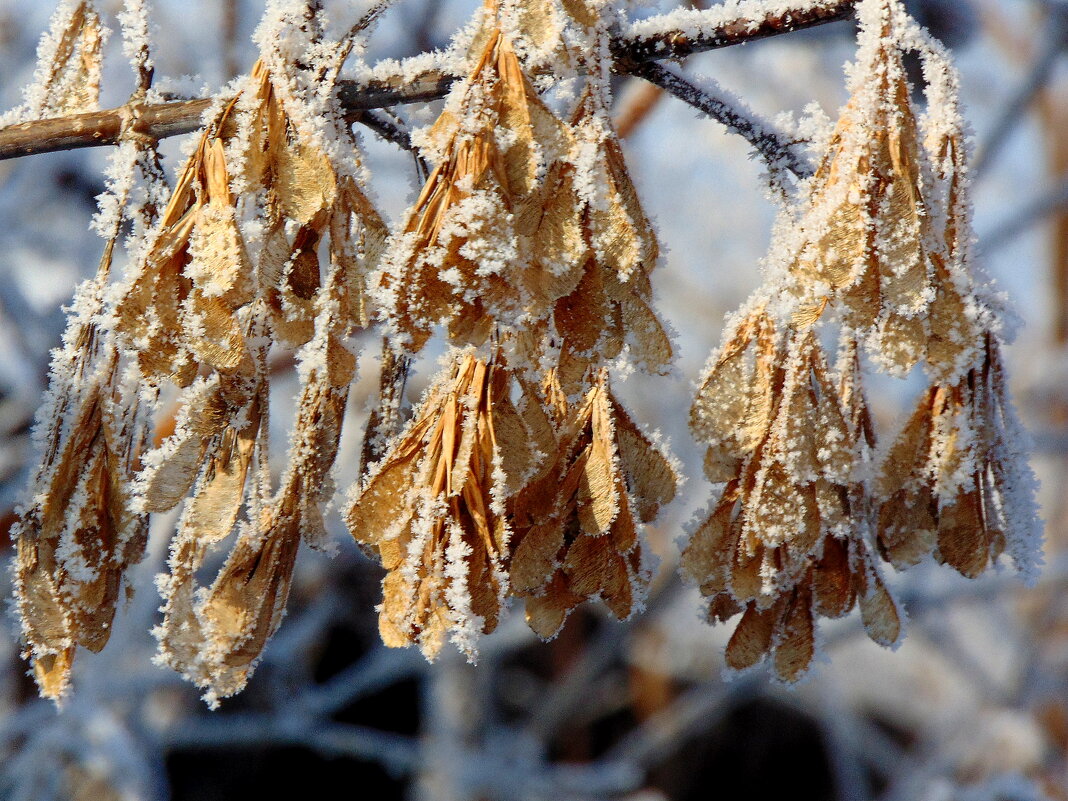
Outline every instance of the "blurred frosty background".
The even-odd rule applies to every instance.
[[[15,799],[268,799],[337,781],[343,793],[378,799],[694,799],[714,797],[920,801],[1021,801],[1068,798],[1068,509],[1064,498],[1068,439],[1068,3],[1031,0],[915,0],[912,10],[956,51],[980,158],[976,221],[987,266],[1009,292],[1026,324],[1010,355],[1017,397],[1035,439],[1048,541],[1044,578],[1030,591],[1007,573],[972,582],[927,564],[894,579],[912,617],[904,647],[890,654],[867,641],[855,616],[824,626],[826,663],[798,690],[776,688],[760,671],[726,684],[720,674],[728,629],[711,629],[699,619],[696,593],[682,587],[674,571],[681,528],[710,495],[685,423],[695,377],[718,339],[722,319],[756,284],[773,212],[746,144],[674,99],[662,99],[626,140],[629,163],[670,254],[654,280],[663,313],[679,332],[678,372],[671,380],[634,376],[620,388],[636,419],[665,431],[692,478],[651,536],[663,562],[648,613],[622,626],[595,610],[576,612],[557,641],[541,645],[515,612],[487,643],[476,668],[450,655],[429,667],[416,652],[385,650],[378,642],[375,617],[380,575],[337,524],[338,558],[303,553],[287,619],[246,692],[211,714],[189,684],[151,662],[157,601],[151,578],[160,569],[171,519],[161,515],[146,559],[132,574],[139,591],[116,618],[115,633],[103,654],[78,656],[74,697],[61,712],[36,699],[8,619],[0,640],[0,797]],[[71,288],[96,267],[101,244],[88,229],[107,154],[99,149],[0,161],[0,521],[5,529],[25,479],[29,423],[42,391],[49,349],[58,343]],[[797,113],[814,100],[832,119],[845,98],[841,65],[852,56],[852,25],[840,24],[690,58],[686,71],[713,76],[765,115]],[[159,86],[185,96],[216,89],[256,59],[249,38],[263,5],[249,0],[155,0]],[[475,0],[403,0],[387,16],[370,43],[369,61],[443,46],[476,5]],[[32,72],[36,43],[54,7],[48,0],[0,0],[0,108],[13,107]],[[361,130],[380,207],[395,220],[414,197],[415,173],[410,157]],[[359,427],[378,371],[369,356],[363,361],[339,462],[339,485],[347,486],[356,471]],[[871,393],[881,423],[892,424],[920,384],[886,381]],[[118,53],[106,63],[103,105],[121,105],[133,84]],[[367,3],[332,0],[325,5],[339,27],[354,19]],[[279,390],[273,423],[284,438],[294,385]],[[617,106],[631,109],[642,86],[633,78],[617,87]],[[433,120],[433,108],[401,111],[412,125]],[[172,171],[181,159],[179,141],[164,145]],[[411,382],[410,397],[418,397],[432,361]],[[116,13],[119,0],[100,0],[102,11]]]

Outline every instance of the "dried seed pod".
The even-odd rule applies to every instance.
[[[348,271],[345,263],[337,263],[318,302],[317,335],[301,352],[301,366],[304,378],[291,439],[288,462],[278,493],[267,503],[257,504],[252,518],[241,525],[235,545],[214,583],[193,607],[197,632],[196,652],[182,670],[189,676],[191,663],[196,672],[190,677],[207,690],[205,698],[212,703],[243,690],[266,644],[280,626],[288,597],[299,544],[302,539],[314,547],[327,548],[323,510],[334,489],[329,473],[336,456],[349,388],[355,373],[356,358],[342,343],[351,326],[348,301]],[[255,432],[247,430],[247,453],[251,455]]]
[[[477,635],[495,630],[508,583],[503,566],[509,552],[512,530],[504,506],[534,470],[536,454],[530,453],[528,425],[511,401],[512,374],[498,358],[486,362],[467,351],[436,378],[406,429],[395,439],[361,485],[353,488],[346,521],[356,541],[374,549],[388,572],[383,583],[384,600],[380,609],[380,630],[385,644],[396,647],[417,644],[429,659],[435,658],[448,635],[471,659],[475,659]]]
[[[531,315],[536,318],[552,308],[552,304],[573,291],[582,277],[588,251],[581,204],[575,202],[575,166],[566,160],[553,162],[545,179],[537,189],[519,202],[514,213],[515,230],[521,241],[529,241],[530,265],[523,269],[523,283],[530,295],[528,302]]]
[[[126,569],[141,558],[147,537],[147,516],[131,507],[130,486],[146,444],[148,430],[137,379],[123,373],[117,345],[103,327],[105,290],[120,222],[105,246],[95,278],[78,288],[62,346],[53,353],[49,371],[49,392],[36,417],[33,437],[43,450],[31,478],[27,503],[20,508],[11,533],[18,543],[14,575],[15,593],[29,657],[42,695],[56,699],[66,693],[76,645],[99,651],[107,643]],[[139,152],[130,169],[141,166],[144,154]],[[130,198],[127,188],[120,202]]]
[[[855,353],[848,353],[840,387],[833,386],[824,354],[811,329],[792,333],[787,348],[754,356],[750,370],[766,383],[750,397],[734,397],[719,406],[733,414],[738,428],[753,422],[752,408],[765,406],[763,430],[744,440],[720,438],[713,443],[715,476],[728,482],[718,503],[694,531],[682,557],[682,572],[708,598],[708,620],[719,623],[743,612],[727,650],[727,665],[736,669],[751,667],[770,654],[778,678],[794,683],[807,671],[815,652],[814,636],[816,616],[837,617],[848,613],[859,600],[870,637],[883,645],[897,643],[901,628],[898,610],[880,578],[866,542],[865,489],[856,479],[856,467],[865,434],[866,409],[856,388]],[[728,392],[732,370],[744,378],[746,365],[738,360],[761,334],[769,345],[778,339],[759,309],[739,323],[712,369],[701,393]],[[712,415],[714,394],[699,404],[696,421],[715,436],[725,431],[731,418]]]
[[[860,360],[860,349],[855,332],[845,328],[841,333],[837,366],[838,384],[838,393],[853,440],[858,444],[860,460],[869,461],[873,458],[876,443],[876,431],[863,389],[863,378]]]
[[[932,385],[922,396],[915,411],[886,452],[876,484],[879,499],[879,545],[884,557],[900,569],[911,566],[933,551],[939,561],[974,579],[1007,551],[1019,571],[1030,577],[1035,573],[1042,533],[1033,496],[1034,479],[1020,450],[1022,434],[1009,401],[998,343],[992,334],[986,334],[982,361],[953,385]]]
[[[842,113],[826,157],[818,170],[800,223],[806,243],[798,252],[792,268],[804,293],[796,322],[809,325],[823,313],[829,292],[840,299],[847,326],[870,333],[873,357],[888,371],[903,375],[925,356],[930,332],[926,317],[940,277],[933,269],[928,204],[922,195],[923,157],[902,58],[890,34],[896,20],[889,9],[892,0],[881,0],[874,15],[870,8],[861,17],[865,44],[859,53],[853,95]],[[884,32],[884,36],[871,36],[873,26]]]
[[[577,190],[584,202],[585,218],[591,246],[600,262],[615,274],[620,282],[626,283],[637,273],[648,274],[656,265],[660,249],[651,223],[645,214],[626,166],[619,141],[611,125],[604,97],[591,85],[587,89],[578,106],[572,125],[575,134],[575,153],[573,157],[580,180]]]
[[[338,191],[338,176],[329,158],[306,131],[300,130],[298,117],[286,111],[286,93],[279,91],[275,78],[263,61],[259,60],[254,65],[249,78],[249,89],[252,120],[242,135],[245,139],[246,157],[244,179],[249,187],[261,187],[269,191],[270,216],[287,218],[299,226],[307,225],[319,214],[332,206]]]
[[[678,477],[673,466],[637,427],[611,394],[606,369],[599,370],[580,408],[568,415],[554,462],[517,496],[513,508],[518,541],[509,568],[514,593],[526,597],[527,622],[536,633],[547,640],[557,634],[571,610],[586,600],[599,597],[620,620],[640,611],[650,575],[643,563],[640,523],[652,522],[661,506],[673,500]]]
[[[974,270],[970,250],[971,225],[964,183],[966,177],[965,152],[962,132],[954,129],[934,144],[935,174],[939,194],[932,206],[945,210],[941,238],[931,253],[935,278],[934,295],[928,313],[930,331],[926,356],[929,374],[942,380],[961,375],[981,358],[983,318],[989,316],[976,302],[971,274]]]
[[[375,404],[369,413],[363,440],[359,476],[365,476],[370,466],[381,459],[388,445],[400,431],[402,420],[402,408],[405,389],[411,366],[410,358],[394,350],[387,337],[382,339],[378,394]]]
[[[298,354],[303,382],[287,467],[278,494],[268,501],[269,480],[266,473],[266,351],[261,347],[252,374],[220,374],[196,381],[187,392],[193,402],[180,414],[175,435],[165,444],[144,479],[147,499],[172,503],[185,494],[199,468],[201,474],[183,514],[172,551],[170,576],[160,584],[166,602],[164,623],[157,632],[162,657],[205,691],[205,699],[212,705],[244,688],[267,642],[281,623],[301,538],[316,547],[326,547],[323,508],[334,488],[328,474],[334,461],[350,385],[355,371],[355,356],[344,344],[354,319],[354,295],[361,293],[365,258],[372,257],[378,216],[359,217],[371,208],[354,184],[344,177],[334,208],[318,216],[329,220],[332,266],[326,287],[318,288],[318,263],[307,300],[315,310],[314,335]],[[198,589],[195,577],[207,549],[230,534],[244,505],[249,509],[229,557],[209,589]],[[265,321],[255,316],[247,340],[254,341],[266,331]],[[260,454],[255,482],[247,481],[257,447]],[[271,332],[278,334],[277,318]]]
[[[381,260],[388,235],[388,229],[380,214],[351,176],[341,175],[338,179],[338,192],[329,217],[329,252],[331,265],[342,268],[345,290],[339,297],[343,313],[356,327],[365,328],[371,324],[371,313],[367,292],[369,278]]]
[[[230,418],[213,419],[209,405],[219,402],[219,380],[217,376],[213,381],[196,383],[191,387],[186,406],[176,425],[176,434],[159,449],[164,457],[171,453],[169,460],[161,460],[161,470],[172,469],[194,475],[192,493],[179,520],[177,535],[172,542],[167,574],[157,581],[163,601],[164,621],[154,632],[159,642],[160,656],[167,664],[198,685],[206,687],[211,685],[210,669],[204,666],[201,654],[207,640],[204,619],[199,613],[197,571],[202,567],[208,550],[230,536],[250,493],[248,477],[264,420],[266,399],[265,388],[255,392],[248,405],[233,412]],[[185,443],[193,443],[194,458],[179,458]],[[212,419],[213,434],[197,432],[197,427]],[[190,486],[184,482],[180,497]]]
[[[725,343],[710,360],[690,413],[690,427],[697,439],[708,445],[704,465],[707,479],[715,483],[731,480],[738,473],[743,459],[753,452],[771,423],[777,366],[781,358],[781,338],[772,319],[768,316],[763,305],[759,303],[756,308],[736,318],[725,334]]]
[[[96,350],[87,342],[75,365],[62,365],[62,355],[52,365],[54,399],[47,417],[39,418],[37,430],[45,432],[45,454],[32,482],[30,506],[21,509],[12,533],[17,542],[15,590],[28,653],[42,695],[52,698],[64,696],[76,645],[98,652],[107,643],[126,568],[140,560],[147,536],[147,516],[130,510],[129,485],[144,443],[145,432],[136,403],[130,403],[117,380],[118,355],[112,347],[95,369],[83,358]],[[65,385],[58,375],[66,373],[74,383]],[[98,334],[90,329],[87,336],[94,339]]]
[[[351,175],[339,174],[324,151],[313,143],[315,138],[299,128],[297,116],[287,112],[286,100],[264,62],[257,61],[250,76],[251,122],[241,134],[241,146],[246,156],[243,182],[252,191],[265,191],[266,235],[259,262],[259,275],[272,316],[273,333],[291,348],[305,344],[314,335],[316,311],[315,298],[321,287],[320,243],[329,232],[331,263],[345,262],[349,267],[349,312],[358,324],[366,326],[368,319],[363,287],[368,273],[380,256],[386,233],[384,224]],[[358,221],[356,231],[350,230],[354,220]]]
[[[554,203],[577,192],[580,200],[569,212],[549,210],[542,219],[546,231],[538,233],[537,242],[559,249],[554,258],[572,263],[571,286],[557,281],[555,288],[564,291],[553,307],[553,322],[561,343],[555,376],[566,395],[580,394],[591,370],[618,356],[626,346],[632,359],[648,372],[657,372],[671,361],[673,349],[670,338],[651,306],[652,292],[649,276],[658,258],[659,246],[640,204],[602,100],[592,86],[586,90],[573,119],[574,144],[571,165],[562,168],[561,186],[553,189]],[[539,263],[545,273],[552,273],[543,265],[555,263],[547,253]]]
[[[528,67],[539,66],[551,58],[558,60],[566,57],[561,40],[565,23],[564,13],[559,4],[553,0],[521,0],[508,4],[502,9],[501,18],[502,26],[514,34],[517,49]]]
[[[50,31],[42,40],[42,45],[38,52],[39,61],[30,87],[26,92],[25,119],[37,119],[70,115],[98,109],[103,49],[108,34],[91,0],[80,0],[82,2],[62,4],[51,20]]]
[[[448,322],[450,339],[455,343],[482,344],[498,321],[517,327],[529,316],[539,316],[531,301],[544,293],[542,276],[531,270],[529,242],[517,232],[515,216],[524,199],[538,189],[540,173],[566,148],[566,130],[545,106],[524,75],[509,37],[494,27],[470,76],[455,91],[427,137],[429,149],[439,156],[438,164],[428,179],[401,232],[390,241],[379,282],[389,317],[411,352],[421,350],[435,324]]]
[[[233,107],[231,102],[213,128],[208,130],[182,172],[145,256],[116,309],[116,331],[128,346],[137,351],[142,371],[149,380],[173,379],[180,385],[188,385],[199,364],[224,373],[247,372],[251,359],[236,312],[253,299],[252,269],[237,223],[222,139],[212,130],[222,128]]]
[[[204,149],[199,149],[180,175],[145,257],[125,289],[125,293],[116,306],[116,331],[125,346],[137,352],[141,371],[149,378],[172,378],[180,385],[187,385],[196,369],[183,343],[181,309],[190,292],[191,282],[183,272],[188,259],[189,238],[199,205],[194,196],[193,186],[196,174],[195,162]]]

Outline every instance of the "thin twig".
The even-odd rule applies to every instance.
[[[646,120],[665,94],[664,90],[657,86],[646,82],[640,82],[633,95],[628,95],[626,104],[614,117],[613,124],[619,137],[625,139],[632,135],[642,121]]]
[[[239,74],[240,68],[237,56],[237,45],[239,33],[240,2],[223,3],[222,14],[221,36],[223,47],[223,71],[227,80],[234,78]]]
[[[855,0],[843,0],[836,3],[814,6],[810,4],[766,13],[763,18],[754,20],[752,14],[743,14],[707,30],[700,30],[700,21],[711,13],[695,9],[688,13],[698,32],[690,36],[679,30],[669,29],[643,35],[634,35],[613,40],[611,46],[617,62],[635,62],[665,59],[681,59],[693,54],[768,38],[837,21],[853,19]],[[633,26],[639,31],[648,31],[657,28],[657,17],[652,17]]]
[[[357,122],[372,131],[386,141],[398,146],[403,150],[412,151],[413,147],[408,131],[403,128],[383,113],[373,110],[363,110],[354,112],[346,116],[346,120],[350,122]]]
[[[611,44],[616,61],[616,72],[631,74],[636,66],[655,59],[683,58],[694,53],[736,45],[852,17],[854,0],[839,3],[814,9],[803,7],[769,15],[755,24],[748,17],[727,21],[713,30],[690,37],[679,31],[661,31],[645,36],[626,37],[613,40]],[[117,144],[124,120],[129,118],[131,110],[123,107],[53,119],[25,122],[0,129],[0,160],[54,151]],[[345,113],[443,98],[457,77],[432,69],[415,76],[408,75],[403,63],[393,76],[366,82],[338,81],[337,100]],[[209,98],[139,106],[138,131],[156,140],[193,132],[202,127],[202,115],[212,102]]]
[[[812,174],[813,168],[804,157],[796,151],[797,143],[785,140],[772,126],[735,101],[713,95],[711,90],[698,87],[682,76],[668,68],[654,62],[636,65],[634,74],[665,90],[724,125],[731,131],[742,136],[764,157],[773,171],[788,169],[800,177],[806,177]]]
[[[373,649],[358,661],[343,670],[324,684],[305,691],[295,699],[295,704],[300,711],[310,717],[329,716],[360,698],[370,695],[396,683],[419,674],[427,664],[415,650],[392,649],[382,646]]]
[[[653,588],[647,603],[644,615],[640,618],[636,616],[622,623],[606,622],[597,635],[586,647],[582,654],[541,700],[536,711],[529,720],[525,729],[525,736],[535,741],[549,741],[572,716],[584,697],[589,693],[590,687],[618,657],[631,631],[640,623],[649,621],[657,610],[668,607],[682,590],[679,584],[663,584]]]
[[[610,749],[601,760],[601,764],[621,764],[633,766],[645,771],[663,761],[689,740],[718,724],[733,705],[758,692],[766,683],[766,679],[756,671],[740,677],[729,683],[718,682],[701,685],[683,694],[671,704],[653,715],[638,728],[626,736]]]
[[[383,13],[392,5],[395,0],[380,0],[358,19],[341,40],[341,48],[336,57],[330,79],[336,81],[345,62],[352,51],[359,36],[375,25]]]
[[[436,48],[432,33],[436,27],[441,10],[442,0],[428,0],[417,16],[417,21],[412,36],[416,45],[421,50],[426,51]]]
[[[118,144],[126,115],[126,107],[102,111],[82,113],[66,117],[20,123],[0,129],[0,160],[57,151],[96,146]],[[143,106],[139,123],[144,133],[156,140],[192,132],[201,127],[201,116],[212,104],[212,99],[198,99],[185,102]]]

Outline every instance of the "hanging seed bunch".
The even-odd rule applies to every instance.
[[[335,164],[319,142],[326,136],[311,123],[313,113],[325,113],[329,125],[341,124],[311,99],[299,99],[299,83],[317,76],[293,75],[277,50],[266,47],[243,92],[220,116],[187,169],[205,171],[185,214],[195,214],[185,251],[170,268],[188,294],[177,310],[188,339],[173,343],[178,366],[195,365],[199,375],[186,388],[174,433],[149,458],[141,479],[142,497],[149,512],[170,508],[189,492],[172,549],[169,574],[159,582],[165,602],[163,623],[158,630],[161,658],[205,689],[210,701],[243,689],[266,643],[282,620],[300,540],[318,548],[327,544],[321,510],[333,492],[328,472],[334,460],[356,358],[344,342],[354,325],[364,325],[363,275],[384,241],[383,224],[360,189],[353,165]],[[287,465],[279,491],[272,493],[267,458],[268,347],[272,341],[298,350],[301,387]],[[232,116],[240,137],[233,150],[239,154],[246,205],[254,206],[265,235],[253,269],[236,218],[238,199],[230,195],[225,132]],[[195,577],[208,549],[228,536],[237,523],[237,540],[212,586],[199,590]],[[326,281],[319,260],[320,242],[330,236]],[[313,45],[319,34],[313,27],[308,34]]]
[[[963,126],[957,109],[955,78],[942,53],[931,48],[896,0],[866,0],[858,6],[861,44],[851,77],[853,90],[805,199],[785,214],[769,260],[770,282],[728,328],[725,343],[712,359],[693,408],[691,423],[696,436],[709,444],[704,469],[710,481],[726,485],[710,513],[695,529],[683,555],[682,571],[707,597],[709,621],[722,622],[742,613],[726,650],[728,666],[746,669],[770,655],[777,678],[790,683],[805,675],[816,653],[815,622],[818,617],[839,617],[858,605],[870,638],[883,645],[894,646],[902,636],[902,614],[880,575],[880,557],[903,569],[931,553],[970,577],[978,576],[1006,549],[1024,574],[1032,570],[1037,539],[1032,480],[1011,437],[1019,432],[1009,405],[998,349],[1001,326],[990,298],[979,293],[972,258]],[[878,453],[862,386],[861,351],[881,369],[899,376],[921,363],[934,382],[890,448]],[[921,49],[926,61],[929,109],[922,123],[915,117],[901,60],[905,47]],[[832,318],[842,334],[837,370],[831,371],[817,329]]]
[[[484,345],[501,319],[517,327],[534,318],[547,302],[539,286],[546,280],[532,252],[535,231],[518,227],[520,212],[538,188],[540,175],[567,146],[564,128],[538,96],[523,71],[514,48],[512,33],[502,28],[501,11],[493,0],[486,0],[483,31],[473,40],[476,51],[470,75],[451,92],[444,111],[423,139],[425,155],[437,163],[400,232],[390,240],[378,287],[389,324],[409,352],[417,352],[424,346],[436,324],[447,324],[450,343]]]
[[[472,660],[477,654],[477,636],[495,630],[508,587],[505,565],[513,532],[506,507],[530,470],[535,453],[529,446],[534,433],[512,402],[513,377],[499,353],[485,361],[470,350],[452,356],[452,363],[433,382],[409,424],[355,492],[346,520],[355,539],[375,551],[388,572],[383,583],[384,600],[380,609],[380,630],[385,644],[397,647],[416,642],[429,659],[435,658],[448,635]]]
[[[118,330],[139,353],[146,381],[171,380],[182,388],[173,431],[147,458],[136,487],[141,505],[148,512],[165,512],[186,499],[171,550],[168,574],[159,578],[165,619],[157,631],[162,659],[201,686],[212,687],[214,660],[201,651],[212,642],[208,629],[211,625],[195,577],[209,549],[229,536],[246,503],[258,505],[266,489],[259,468],[265,467],[266,453],[255,459],[267,416],[266,307],[257,297],[258,283],[238,221],[237,198],[231,194],[224,130],[236,111],[232,101],[203,135],[196,151],[187,163],[162,218],[158,235],[118,306]]]
[[[559,395],[555,407],[560,419],[555,456],[543,473],[523,491],[514,503],[518,542],[510,569],[514,593],[526,598],[527,622],[544,640],[556,636],[571,611],[586,600],[599,597],[616,617],[622,620],[641,610],[651,573],[643,549],[641,524],[654,521],[661,506],[673,500],[678,477],[673,465],[629,417],[610,391],[607,368],[600,368],[592,377],[589,388],[577,408],[569,409]]]
[[[107,194],[124,213],[114,218],[96,276],[76,290],[62,347],[53,352],[49,375],[50,389],[38,413],[32,437],[41,457],[32,476],[28,503],[19,510],[13,534],[17,542],[15,590],[29,658],[42,694],[56,699],[66,691],[76,645],[99,652],[108,641],[126,569],[141,559],[147,536],[147,516],[133,509],[131,487],[147,443],[148,423],[136,373],[121,355],[114,336],[106,328],[105,292],[121,224],[135,216],[150,224],[151,208],[130,202],[136,175],[159,179],[159,166],[153,156],[129,142],[118,151],[112,168],[119,179],[110,184]]]
[[[673,464],[630,418],[611,392],[608,363],[626,352],[631,361],[653,373],[663,367],[673,355],[670,340],[652,309],[649,276],[660,250],[630,179],[608,115],[608,63],[603,57],[588,66],[588,82],[572,120],[571,157],[550,176],[542,220],[552,232],[565,257],[580,268],[576,287],[553,305],[548,349],[556,358],[543,382],[559,445],[540,476],[522,492],[516,502],[517,544],[511,568],[514,592],[525,597],[528,623],[543,639],[557,635],[570,611],[587,599],[599,597],[618,618],[625,619],[640,610],[651,574],[643,553],[641,524],[653,522],[661,506],[673,500],[678,477]],[[607,24],[594,4],[567,8],[580,28],[588,52],[605,52]],[[575,195],[580,201],[566,210],[554,206]]]
[[[117,242],[128,225],[132,248],[153,224],[161,201],[162,169],[153,149],[136,137],[125,138],[112,157],[95,227],[106,240],[95,276],[77,289],[61,347],[52,352],[48,392],[36,416],[32,438],[40,459],[31,475],[27,502],[18,509],[12,532],[18,546],[13,580],[28,658],[43,696],[59,699],[66,691],[77,645],[99,652],[107,643],[127,568],[141,559],[147,536],[147,516],[133,508],[132,485],[148,440],[148,411],[155,398],[142,390],[136,370],[109,329],[107,293]],[[96,108],[103,28],[91,3],[65,3],[54,15],[52,29],[42,42],[36,88],[29,99],[33,114]],[[134,58],[135,70],[144,67]]]
[[[473,41],[474,69],[453,91],[443,113],[426,137],[425,150],[437,162],[401,232],[390,240],[379,279],[388,326],[397,326],[397,340],[412,352],[424,346],[436,323],[446,323],[450,342],[470,346],[449,352],[447,366],[433,381],[409,425],[383,448],[383,454],[351,491],[347,522],[354,537],[377,553],[387,571],[379,624],[385,643],[397,646],[416,643],[431,660],[449,636],[473,661],[478,635],[495,629],[508,588],[507,567],[513,532],[509,505],[542,456],[556,446],[550,423],[527,381],[516,381],[502,348],[515,336],[515,324],[546,316],[549,304],[575,284],[547,290],[575,267],[560,259],[550,267],[537,246],[538,222],[530,222],[530,210],[541,198],[541,174],[567,140],[567,130],[537,96],[523,72],[502,9],[492,2],[485,5],[481,30]],[[490,349],[484,357],[470,345]]]
[[[527,597],[528,622],[541,637],[555,636],[571,608],[599,596],[620,619],[638,610],[648,579],[638,532],[674,494],[675,471],[613,398],[604,364],[630,348],[642,366],[658,368],[671,358],[671,344],[650,306],[649,275],[659,252],[628,175],[606,112],[607,63],[600,59],[569,126],[563,124],[537,99],[512,43],[530,35],[533,4],[484,7],[484,28],[476,38],[477,65],[453,94],[425,141],[428,153],[439,160],[401,234],[391,241],[381,280],[387,307],[410,349],[423,347],[435,323],[446,323],[450,342],[478,347],[494,339],[488,359],[461,350],[433,383],[411,423],[354,491],[347,521],[356,539],[376,550],[388,571],[379,623],[387,644],[417,643],[432,659],[448,634],[473,659],[475,635],[495,628],[505,595]],[[604,25],[579,32],[603,51]],[[558,16],[548,8],[536,32],[542,36]],[[521,363],[518,371],[505,363],[505,347]]]
[[[929,40],[909,19],[901,22],[922,56],[931,104],[924,125],[926,149],[931,162],[932,212],[936,237],[931,253],[936,295],[931,311],[931,335],[927,345],[927,372],[932,382],[909,419],[890,443],[877,478],[879,506],[879,546],[889,562],[904,569],[929,554],[968,577],[977,577],[1006,553],[1020,573],[1033,580],[1039,561],[1042,528],[1034,506],[1035,478],[1027,466],[1026,436],[1011,402],[1000,349],[1008,332],[998,309],[1002,301],[982,282],[974,266],[965,130],[957,99],[957,77],[940,45]]]
[[[313,22],[270,10],[261,31],[262,57],[233,99],[216,109],[157,220],[149,218],[163,203],[153,143],[135,140],[145,153],[129,167],[155,168],[140,208],[131,201],[132,178],[102,205],[120,209],[96,279],[80,291],[63,348],[54,358],[49,416],[37,425],[44,456],[19,527],[19,609],[42,691],[56,698],[64,692],[75,644],[98,650],[106,642],[124,568],[143,551],[148,514],[183,504],[166,574],[159,578],[164,617],[157,631],[161,659],[204,688],[209,701],[241,690],[283,614],[299,542],[326,545],[322,508],[333,492],[328,473],[334,459],[356,358],[345,342],[354,327],[368,324],[364,280],[385,241],[385,227],[359,187],[363,174],[354,150],[337,146],[346,128],[322,98],[330,96],[343,44],[327,48]],[[273,342],[296,349],[302,385],[287,466],[278,492],[272,492],[267,453],[268,378],[267,351]],[[156,404],[157,388],[169,383],[180,389],[177,407],[158,447],[148,448],[145,412]],[[134,260],[122,284],[107,288],[111,259],[121,223],[140,214],[141,240],[129,244]],[[236,542],[214,583],[200,589],[196,577],[209,552],[236,530]],[[324,275],[318,259],[321,250],[330,256]],[[257,243],[244,230],[265,232]]]
[[[857,354],[850,345],[844,350],[837,379],[812,328],[786,329],[769,313],[766,300],[739,319],[701,386],[692,414],[692,426],[698,437],[710,442],[704,467],[709,480],[727,483],[717,504],[694,532],[683,554],[682,571],[707,596],[709,622],[722,622],[743,613],[727,648],[726,663],[735,670],[750,667],[770,653],[778,678],[795,682],[807,670],[815,655],[814,625],[817,616],[840,617],[859,603],[869,636],[883,645],[895,644],[900,636],[900,615],[879,574],[873,553],[863,476],[871,445],[871,425],[860,389]]]
[[[902,376],[923,358],[932,332],[928,321],[937,316],[931,307],[936,298],[931,257],[933,242],[923,192],[930,177],[923,172],[916,119],[900,51],[896,44],[891,2],[877,6],[867,2],[864,31],[853,72],[854,92],[840,117],[826,156],[818,169],[797,234],[805,242],[791,267],[798,277],[797,286],[806,300],[796,312],[798,324],[816,322],[833,299],[837,300],[847,326],[865,335],[871,357],[885,370]]]

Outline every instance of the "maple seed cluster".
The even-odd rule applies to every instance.
[[[726,483],[719,500],[695,529],[682,558],[682,570],[706,598],[709,621],[722,622],[742,614],[725,652],[729,667],[744,670],[770,655],[778,678],[791,683],[806,673],[816,653],[815,621],[845,615],[857,604],[870,639],[890,647],[902,638],[902,611],[879,572],[881,560],[904,570],[930,555],[974,579],[1007,551],[1022,574],[1034,574],[1041,538],[1030,473],[1007,392],[1000,354],[1001,320],[972,263],[964,131],[956,101],[956,78],[942,51],[927,39],[896,1],[875,0],[859,4],[860,48],[852,76],[852,91],[805,197],[784,213],[768,262],[768,280],[729,328],[724,345],[710,362],[692,410],[691,428],[708,446],[704,468],[709,481]],[[862,387],[861,354],[892,375],[904,375],[921,362],[932,383],[904,428],[880,451]],[[905,45],[920,51],[928,84],[928,114],[917,120],[901,57]],[[838,328],[839,353],[832,371],[817,329],[822,325]]]
[[[619,15],[600,0],[487,0],[461,45],[468,76],[454,85],[436,122],[414,138],[435,166],[402,223],[391,232],[371,203],[356,143],[332,96],[352,40],[329,44],[315,16],[272,5],[259,29],[260,59],[227,100],[219,100],[173,188],[167,190],[153,142],[131,135],[117,148],[101,217],[106,246],[96,277],[79,288],[34,435],[42,456],[17,524],[16,592],[27,650],[43,695],[65,695],[77,646],[99,651],[108,640],[126,569],[144,554],[149,516],[181,506],[165,572],[156,579],[163,600],[158,659],[198,685],[212,704],[243,689],[284,615],[300,544],[329,549],[324,515],[357,360],[352,333],[377,324],[384,334],[379,399],[365,430],[361,472],[339,509],[352,537],[385,569],[378,627],[387,646],[416,645],[432,660],[449,639],[472,660],[514,597],[536,635],[552,639],[578,605],[597,599],[621,621],[641,610],[653,573],[643,530],[675,496],[681,476],[658,440],[634,421],[612,392],[612,375],[627,365],[660,374],[673,359],[672,341],[652,305],[651,275],[661,251],[635,191],[609,114],[610,32]],[[690,422],[706,449],[705,474],[721,491],[690,531],[680,570],[699,588],[714,624],[741,616],[725,652],[728,666],[745,670],[767,657],[783,682],[803,677],[817,653],[817,619],[859,611],[871,639],[891,647],[903,637],[903,613],[884,577],[885,563],[902,570],[930,556],[974,578],[1007,553],[1025,575],[1034,571],[1039,538],[1031,478],[1006,388],[998,301],[973,266],[964,130],[947,55],[891,0],[861,0],[859,55],[851,73],[852,97],[819,150],[819,169],[785,196],[762,288],[732,320],[701,381]],[[91,1],[61,5],[33,94],[40,116],[96,108],[101,32]],[[900,375],[922,366],[931,384],[902,430],[880,449],[863,391],[864,364]],[[285,464],[276,486],[269,461],[271,354],[295,353],[300,388]],[[402,405],[406,369],[439,331],[448,341],[442,367],[409,416]],[[534,68],[577,83],[577,100],[567,115],[554,112],[533,83]],[[901,62],[904,50],[920,52],[929,108],[918,118]],[[131,263],[120,281],[111,278],[112,254],[123,231]],[[233,541],[212,583],[200,586],[212,552]],[[840,340],[835,359],[825,352],[828,330]]]

